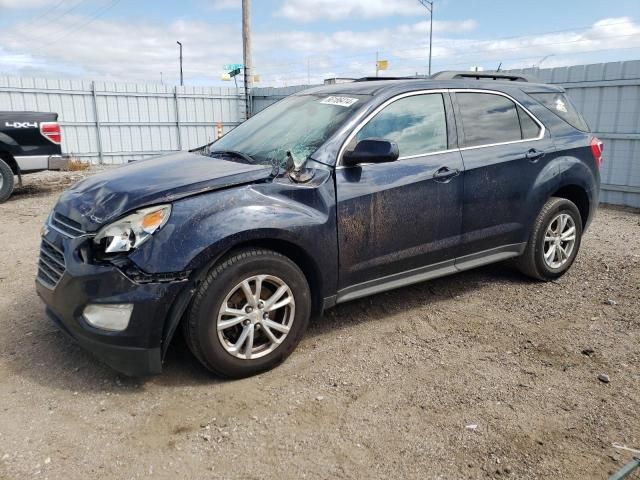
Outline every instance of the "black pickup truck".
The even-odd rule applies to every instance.
[[[14,187],[14,176],[18,176],[20,181],[23,174],[32,173],[44,170],[59,170],[67,166],[68,160],[61,152],[61,146],[62,136],[57,113],[25,112],[0,112],[0,203],[8,199],[12,194]]]

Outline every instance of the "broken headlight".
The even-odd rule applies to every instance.
[[[95,244],[102,246],[105,253],[114,253],[127,252],[138,247],[147,240],[166,223],[169,218],[171,211],[171,205],[160,205],[139,210],[104,227],[100,230],[94,239]]]

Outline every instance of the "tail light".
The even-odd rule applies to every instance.
[[[59,145],[61,144],[61,131],[60,126],[58,122],[40,122],[40,131],[42,135],[53,143]]]
[[[604,146],[602,141],[600,141],[597,137],[593,137],[590,144],[591,150],[594,157],[596,166],[600,168],[602,164],[602,155]]]

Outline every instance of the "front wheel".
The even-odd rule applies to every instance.
[[[571,266],[574,261],[580,247],[582,234],[582,220],[579,210],[573,202],[563,198],[551,197],[544,205],[534,223],[528,244],[523,255],[517,259],[516,265],[525,274],[536,279],[548,281],[562,276]]]
[[[276,252],[262,249],[248,249],[233,253],[211,270],[197,293],[184,324],[185,338],[190,349],[205,367],[219,375],[232,378],[246,377],[272,368],[284,360],[298,344],[308,325],[311,308],[311,298],[308,283],[301,269],[288,258]]]

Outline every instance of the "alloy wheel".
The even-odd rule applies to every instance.
[[[543,250],[544,260],[549,268],[557,269],[565,265],[569,260],[573,252],[576,240],[576,227],[572,216],[566,213],[561,213],[552,218],[545,233]]]
[[[260,358],[272,352],[281,345],[289,333],[295,316],[295,300],[290,287],[280,278],[270,275],[256,275],[245,279],[232,288],[223,301],[217,316],[217,330],[218,338],[224,349],[233,356],[245,360]]]

